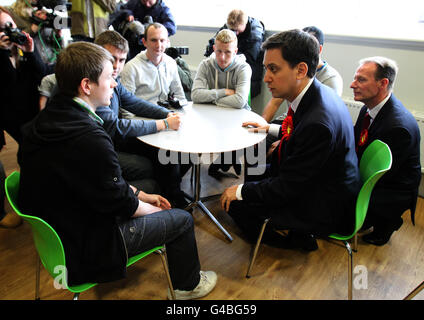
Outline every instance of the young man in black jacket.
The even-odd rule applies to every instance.
[[[78,42],[68,46],[59,56],[56,67],[56,75],[59,92],[39,114],[36,118],[23,127],[23,138],[19,203],[22,209],[47,221],[57,231],[63,242],[67,264],[68,284],[75,285],[86,282],[107,282],[125,277],[127,258],[159,245],[166,244],[171,277],[177,299],[191,299],[204,296],[214,288],[217,278],[215,272],[201,272],[191,214],[179,209],[171,209],[168,200],[158,195],[145,193],[128,184],[123,178],[111,137],[103,130],[101,118],[95,113],[97,107],[109,104],[116,83],[113,77],[113,58],[107,50],[95,44],[84,42]]]

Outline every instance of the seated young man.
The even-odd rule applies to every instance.
[[[243,54],[237,55],[237,37],[235,33],[228,29],[223,29],[217,35],[213,46],[214,50],[213,54],[201,62],[194,80],[192,91],[192,99],[194,103],[211,103],[221,107],[225,107],[241,109],[250,109],[248,101],[252,71]],[[220,168],[224,171],[228,170],[231,164],[224,163],[219,164],[224,157],[221,154],[221,158],[211,165],[209,169],[209,174],[215,176]],[[240,174],[241,170],[241,166],[237,161],[234,152],[232,162],[235,168],[236,173]]]
[[[56,230],[63,242],[67,264],[68,284],[75,285],[87,282],[107,282],[125,277],[127,258],[159,245],[166,244],[171,278],[177,299],[189,299],[201,297],[209,293],[216,284],[217,276],[213,271],[201,272],[192,217],[185,211],[171,208],[168,200],[158,195],[145,193],[130,185],[123,179],[117,156],[110,137],[102,127],[102,120],[95,112],[97,107],[108,105],[117,84],[113,78],[113,56],[105,49],[89,42],[78,42],[70,45],[59,54],[56,67],[56,75],[59,91],[35,119],[24,126],[23,135],[19,204],[24,212],[28,212],[45,220]]]
[[[167,29],[160,23],[152,23],[145,30],[144,36],[142,40],[146,50],[141,52],[131,60],[126,63],[121,73],[122,83],[128,90],[140,98],[148,101],[152,103],[168,100],[169,95],[173,95],[175,100],[179,101],[181,107],[188,103],[186,99],[179,75],[176,61],[165,53],[165,51],[169,44],[168,33]]]

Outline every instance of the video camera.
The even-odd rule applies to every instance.
[[[16,28],[12,28],[12,24],[9,22],[10,23],[6,23],[4,30],[5,35],[9,37],[9,41],[22,45],[26,43],[27,42],[27,38],[26,36],[20,29]]]
[[[51,12],[46,12],[46,18],[45,20],[35,15],[35,12],[32,13],[31,21],[35,24],[39,25],[42,24],[45,28],[60,29],[68,29],[71,25],[71,21],[70,17],[66,17],[58,16],[55,11],[65,12],[71,9],[72,5],[71,3],[64,0],[37,0],[30,4],[34,7],[37,7],[39,11],[44,7],[53,11]]]
[[[143,46],[142,40],[145,30],[149,24],[153,23],[153,20],[151,16],[145,16],[142,23],[137,20],[129,21],[125,20],[120,23],[117,30],[129,43],[131,45],[137,45]]]
[[[174,47],[168,47],[165,51],[166,54],[174,59],[175,59],[182,56],[180,55],[188,55],[189,53],[189,48],[186,46],[176,46]]]

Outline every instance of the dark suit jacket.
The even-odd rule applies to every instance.
[[[392,167],[379,181],[374,188],[368,213],[369,214],[377,213],[375,211],[381,212],[385,215],[392,214],[400,216],[404,211],[410,208],[412,213],[415,211],[418,189],[421,177],[420,154],[420,133],[416,120],[397,98],[393,94],[379,112],[371,124],[368,131],[368,139],[365,145],[358,148],[358,159],[360,159],[364,151],[369,144],[377,138],[389,145],[393,159]],[[355,141],[358,141],[361,129],[361,125],[367,109],[365,105],[361,110],[355,125]]]
[[[351,118],[343,101],[335,94],[334,90],[322,84],[315,79],[301,101],[293,118],[294,128],[289,140],[284,142],[282,146],[281,163],[278,165],[278,148],[275,149],[271,166],[271,177],[256,183],[252,182],[244,184],[242,191],[242,196],[244,200],[254,203],[260,203],[267,207],[272,220],[280,220],[281,224],[293,228],[315,231],[321,231],[322,233],[339,232],[347,233],[353,231],[354,205],[360,186],[360,182],[357,158],[355,151],[353,127]]]

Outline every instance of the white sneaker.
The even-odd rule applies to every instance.
[[[189,291],[183,290],[174,290],[176,300],[189,300],[204,297],[212,291],[216,284],[217,280],[217,274],[213,271],[200,271],[200,280],[198,284],[194,289]],[[168,289],[168,299],[172,299],[169,288]]]

